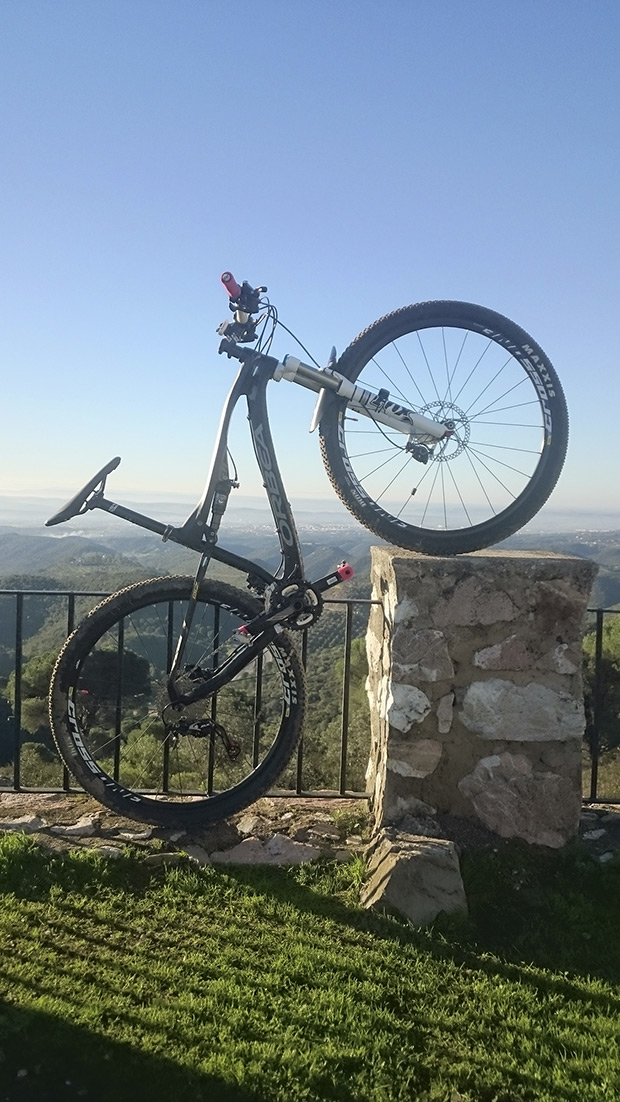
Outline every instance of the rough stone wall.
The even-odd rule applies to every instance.
[[[558,848],[577,833],[581,800],[581,760],[584,725],[581,646],[584,615],[596,567],[586,560],[543,553],[486,551],[454,558],[433,558],[388,547],[373,548],[373,597],[382,603],[373,607],[367,637],[372,743],[368,782],[376,828],[398,823],[403,817],[443,812],[479,821],[502,837],[519,837],[534,843]]]

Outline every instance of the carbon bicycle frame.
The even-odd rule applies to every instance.
[[[200,585],[210,560],[214,559],[246,573],[249,585],[261,591],[279,581],[295,584],[303,581],[303,563],[300,543],[278,465],[269,424],[266,389],[278,365],[277,359],[253,351],[243,361],[224,405],[208,478],[202,498],[181,528],[173,527],[106,499],[104,493],[107,474],[118,465],[118,459],[111,462],[73,500],[84,497],[83,508],[101,509],[121,518],[198,552],[201,556],[168,678],[168,690],[172,704],[188,704],[217,692],[269,645],[278,629],[264,616],[257,635],[248,637],[228,659],[189,692],[180,695],[175,685],[176,675],[180,669],[198,598]],[[228,431],[235,407],[242,396],[247,398],[248,416],[254,448],[275,524],[282,555],[282,564],[277,574],[271,574],[262,567],[217,545],[217,534],[234,482],[230,478],[228,460]]]
[[[371,393],[333,370],[313,368],[288,355],[283,362],[224,338],[218,350],[242,362],[223,409],[207,482],[201,499],[182,527],[170,526],[104,498],[107,475],[121,463],[118,457],[109,462],[46,524],[56,524],[92,509],[101,509],[199,553],[201,556],[169,675],[168,690],[172,704],[187,704],[216,692],[270,644],[281,623],[303,612],[304,600],[300,590],[306,584],[300,542],[276,458],[267,410],[266,387],[271,380],[289,379],[320,394],[312,425],[317,422],[329,391],[346,399],[353,410],[405,433],[430,434],[436,441],[448,433],[446,427],[389,400],[388,392]],[[181,696],[175,686],[199,596],[200,586],[212,558],[245,573],[249,586],[261,595],[277,583],[292,586],[284,599],[250,622],[237,650],[189,692]],[[275,575],[254,562],[218,546],[218,532],[231,491],[238,484],[230,476],[228,460],[228,432],[235,407],[242,396],[246,396],[250,429],[256,458],[274,520],[283,561]],[[319,593],[352,575],[351,569],[344,563],[339,569],[312,584]]]
[[[303,580],[303,563],[300,543],[290,505],[287,498],[275,452],[269,422],[266,395],[266,388],[279,364],[276,358],[253,352],[242,364],[224,405],[207,481],[202,497],[184,524],[179,527],[168,525],[110,500],[104,496],[106,468],[102,488],[87,501],[86,508],[104,510],[122,519],[160,535],[164,541],[170,540],[197,552],[208,560],[212,558],[243,572],[251,582],[262,588],[279,580],[295,582]],[[230,479],[227,455],[229,426],[235,407],[243,396],[247,398],[248,416],[255,453],[274,520],[283,559],[281,569],[273,575],[261,566],[218,545],[217,534],[234,482]]]
[[[259,353],[253,353],[241,366],[224,406],[205,490],[197,507],[180,530],[180,543],[188,533],[203,532],[208,543],[213,539],[212,557],[221,561],[229,561],[220,557],[220,551],[214,540],[233,485],[229,473],[227,457],[229,427],[233,412],[241,397],[246,396],[250,430],[256,458],[275,524],[283,560],[279,576],[282,581],[301,581],[303,577],[303,564],[301,546],[281,475],[270,429],[266,395],[267,386],[279,364],[278,359]],[[234,564],[245,570],[246,560],[233,555]],[[265,580],[274,581],[276,576],[265,573]]]

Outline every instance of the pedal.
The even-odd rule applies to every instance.
[[[354,576],[354,569],[347,563],[343,561],[334,572],[324,577],[313,583],[313,588],[318,592],[324,592],[324,591],[349,580]]]

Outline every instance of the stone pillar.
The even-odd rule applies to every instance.
[[[434,558],[389,547],[373,548],[373,597],[382,603],[372,609],[367,639],[372,735],[368,782],[376,830],[407,817],[443,813],[475,821],[503,837],[515,837],[558,848],[577,834],[581,800],[581,762],[584,721],[581,644],[584,616],[596,566],[587,560],[545,553],[488,551],[452,558]]]

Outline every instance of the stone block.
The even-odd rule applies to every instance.
[[[431,704],[426,694],[413,685],[397,683],[392,681],[388,683],[385,699],[385,717],[390,726],[403,733],[408,732],[413,725],[422,721],[431,709]]]
[[[427,739],[406,741],[401,740],[397,743],[393,741],[386,763],[388,769],[401,776],[423,778],[429,776],[437,768],[443,752],[443,745],[440,741]]]
[[[370,845],[366,882],[362,890],[361,899],[364,906],[377,909],[394,909],[418,926],[427,925],[441,913],[467,912],[465,893],[455,844],[445,839],[401,834],[388,830],[381,830]]]
[[[490,830],[504,838],[521,838],[527,842],[558,849],[576,836],[578,828],[581,805],[581,794],[569,778],[552,772],[535,771],[529,758],[524,754],[506,752],[481,759],[473,771],[459,782],[459,789],[470,801],[478,817]]]
[[[401,822],[408,809],[421,801],[446,814],[473,820],[505,837],[522,837],[539,844],[557,846],[576,835],[581,791],[580,757],[585,723],[581,661],[581,641],[589,593],[597,568],[587,560],[540,552],[484,551],[452,558],[425,556],[388,547],[373,548],[373,597],[379,602],[371,611],[367,639],[371,750],[367,781],[375,830]]]
[[[507,680],[493,678],[488,680],[472,682],[465,693],[461,716],[462,723],[481,738],[489,740],[524,741],[565,741],[571,738],[582,739],[585,724],[583,701],[567,693],[559,692],[540,682],[531,682],[524,686],[517,685]]]

